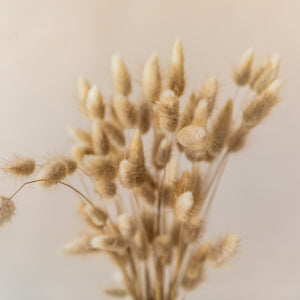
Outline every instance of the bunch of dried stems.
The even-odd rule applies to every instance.
[[[280,59],[277,54],[253,67],[254,51],[248,50],[234,67],[233,80],[237,87],[247,87],[252,94],[252,99],[243,104],[243,108],[234,112],[234,98],[223,102],[218,99],[218,81],[216,77],[209,77],[198,91],[193,91],[186,100],[181,100],[186,84],[183,47],[179,38],[173,45],[169,69],[166,79],[161,77],[158,55],[152,54],[144,67],[141,82],[141,92],[137,102],[130,99],[132,83],[127,67],[119,54],[112,57],[112,71],[113,93],[108,101],[104,101],[100,89],[81,77],[78,83],[78,98],[82,114],[91,123],[88,130],[71,128],[70,133],[75,142],[71,150],[71,158],[63,156],[54,158],[41,164],[36,164],[35,160],[17,156],[1,168],[6,172],[13,175],[27,177],[36,173],[35,178],[24,183],[9,198],[0,196],[0,226],[10,220],[15,211],[14,197],[28,184],[37,184],[45,188],[60,185],[73,190],[82,200],[78,206],[78,211],[90,228],[89,233],[80,236],[63,247],[64,254],[106,253],[121,270],[123,285],[105,291],[111,296],[120,297],[128,296],[137,300],[172,300],[185,297],[185,293],[196,288],[204,279],[205,271],[208,266],[221,266],[236,253],[240,239],[234,234],[226,235],[214,243],[203,240],[211,203],[229,155],[242,149],[250,131],[264,119],[277,102],[281,81],[278,77]],[[87,197],[66,179],[75,174],[84,176],[92,189]],[[233,120],[233,111],[237,117]]]

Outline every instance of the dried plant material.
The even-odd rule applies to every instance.
[[[4,224],[10,221],[13,216],[15,213],[15,206],[12,200],[3,196],[0,196],[0,227]]]
[[[163,92],[160,98],[157,109],[157,113],[159,125],[162,130],[173,132],[176,130],[178,122],[179,116],[179,103],[178,99],[175,95],[171,90],[166,90],[168,91]]]
[[[129,100],[127,97],[121,94],[117,94],[113,96],[113,105],[116,115],[123,127],[129,129],[133,128],[136,122],[137,117],[137,113],[136,108]]]
[[[238,86],[243,86],[247,84],[250,78],[252,68],[252,64],[254,59],[254,53],[253,49],[248,49],[242,56],[239,61],[234,70],[233,78],[235,82]]]
[[[122,253],[127,249],[128,245],[128,244],[125,239],[120,236],[114,235],[98,235],[100,236],[93,237],[90,242],[91,245],[93,249],[97,249],[106,251],[111,252]]]
[[[124,213],[124,214],[118,216],[118,227],[120,231],[120,232],[125,239],[131,239],[133,238],[136,231],[136,223],[133,217],[129,216],[129,215]]]
[[[75,144],[71,149],[71,155],[77,163],[81,164],[83,160],[85,155],[90,155],[95,153],[91,147],[81,143],[78,144]]]
[[[85,78],[81,77],[79,77],[77,87],[78,99],[81,111],[82,114],[86,117],[88,117],[87,109],[86,104],[87,95],[90,88],[90,84]]]
[[[236,235],[230,234],[232,235],[227,235],[227,236],[216,243],[211,249],[209,255],[209,260],[215,267],[219,267],[231,259],[232,256],[237,252],[239,245],[239,239]]]
[[[42,179],[43,181],[38,182],[39,185],[46,188],[54,185],[63,180],[68,174],[68,167],[66,163],[63,160],[59,159],[53,159],[48,162],[42,166],[37,175],[37,179]]]
[[[211,141],[211,145],[209,148],[209,155],[214,156],[222,150],[225,143],[230,130],[230,127],[232,119],[233,103],[231,99],[229,99],[223,108],[218,115],[216,119],[213,124],[210,134]]]
[[[80,236],[63,246],[63,247],[61,250],[62,253],[66,255],[75,255],[86,254],[94,250],[91,248],[90,241],[91,237],[87,235],[83,235],[81,236]]]
[[[104,130],[110,141],[114,142],[116,145],[120,146],[124,146],[125,144],[125,137],[123,132],[119,127],[115,125],[111,122],[107,121],[103,122]]]
[[[125,96],[129,95],[131,91],[131,80],[126,66],[123,60],[119,54],[115,54],[112,58],[111,66],[112,70],[112,76],[114,89],[116,93],[121,94]]]
[[[123,298],[127,296],[128,294],[128,293],[125,289],[117,288],[113,288],[111,289],[107,289],[106,288],[105,293],[108,295],[112,297],[119,298]]]
[[[18,176],[28,176],[32,174],[35,170],[36,164],[34,160],[30,158],[16,157],[14,159],[7,163],[5,167],[4,166],[4,171],[10,174]]]
[[[76,238],[62,249],[65,254],[105,253],[120,270],[124,287],[105,290],[112,297],[129,297],[133,300],[176,300],[185,293],[196,288],[204,281],[206,269],[212,265],[221,266],[236,253],[240,239],[235,235],[227,235],[213,245],[209,242],[203,242],[212,201],[229,156],[243,148],[249,134],[270,112],[279,99],[281,81],[278,77],[280,58],[277,54],[253,69],[254,54],[250,49],[241,57],[234,70],[233,79],[235,84],[256,91],[254,98],[243,105],[243,110],[236,121],[233,114],[237,99],[228,98],[226,104],[216,103],[219,87],[217,78],[213,76],[207,78],[199,91],[192,91],[181,111],[178,103],[184,103],[183,95],[185,84],[184,56],[181,42],[178,38],[173,46],[168,76],[161,76],[158,56],[154,53],[145,64],[141,81],[141,94],[128,99],[131,89],[131,80],[125,64],[119,55],[114,56],[112,62],[113,91],[107,102],[97,87],[92,86],[84,79],[80,79],[78,85],[78,96],[82,112],[90,124],[89,131],[71,128],[70,133],[75,143],[71,150],[72,158],[60,156],[42,165],[26,159],[19,158],[8,164],[4,170],[12,174],[28,176],[38,167],[36,179],[24,183],[8,198],[0,196],[0,225],[10,220],[15,210],[13,199],[25,186],[35,183],[48,187],[57,184],[71,190],[82,200],[78,206],[78,212],[93,233]],[[71,183],[75,176],[65,179],[71,174],[80,175],[88,196]],[[106,102],[108,111],[104,111]]]
[[[145,65],[143,73],[142,82],[142,89],[144,98],[148,101],[153,102],[158,100],[160,95],[161,89],[161,79],[158,54],[154,53],[153,53],[148,60]]]
[[[172,52],[171,60],[168,77],[168,88],[174,92],[177,97],[181,96],[184,90],[185,86],[184,62],[184,56],[182,44],[180,39],[178,38],[177,38],[173,45]]]
[[[204,137],[206,136],[206,131],[204,128],[194,125],[190,125],[183,128],[178,132],[177,137],[177,142],[183,146],[184,147],[188,147],[202,142]]]
[[[69,126],[69,130],[68,130],[71,137],[76,141],[80,143],[84,144],[88,146],[90,146],[92,145],[92,141],[90,133],[87,132],[81,129],[70,127]]]
[[[175,205],[175,213],[180,221],[182,222],[186,222],[189,219],[192,208],[194,203],[193,198],[193,194],[189,191],[187,191],[179,196],[176,200]]]
[[[214,108],[215,102],[216,102],[216,98],[218,94],[218,82],[216,77],[212,76],[210,77],[208,77],[201,88],[200,97],[206,99],[207,101],[207,112],[208,116],[210,116]]]
[[[86,104],[88,115],[90,119],[103,119],[105,114],[105,108],[102,95],[98,87],[94,85],[90,89],[87,96]]]

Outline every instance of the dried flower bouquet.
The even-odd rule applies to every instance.
[[[277,102],[281,81],[278,77],[280,58],[276,55],[253,67],[254,51],[248,50],[234,67],[233,80],[238,87],[245,86],[253,92],[253,99],[243,104],[243,110],[237,110],[237,117],[233,121],[234,98],[223,102],[218,99],[218,82],[216,77],[209,77],[198,91],[192,92],[187,100],[181,100],[186,83],[184,65],[184,56],[181,42],[178,38],[173,46],[168,74],[165,79],[161,76],[158,56],[154,53],[145,64],[141,82],[141,93],[136,102],[130,99],[132,81],[125,63],[119,55],[112,56],[113,95],[105,102],[99,88],[81,77],[78,83],[78,98],[82,114],[90,123],[89,131],[73,128],[69,131],[75,142],[71,150],[71,157],[56,157],[39,165],[33,159],[17,157],[1,168],[11,175],[28,177],[34,174],[35,179],[29,179],[9,197],[0,196],[0,226],[10,220],[15,211],[14,198],[27,184],[37,184],[45,188],[60,185],[72,190],[82,199],[77,209],[90,228],[89,233],[80,236],[63,247],[64,254],[106,253],[122,272],[123,286],[106,290],[108,294],[115,297],[128,296],[136,300],[173,300],[183,298],[187,292],[196,288],[204,279],[205,270],[209,265],[220,266],[229,260],[236,252],[239,244],[239,238],[233,234],[227,235],[214,243],[203,240],[210,206],[229,155],[242,149],[250,131],[264,119]],[[92,188],[89,197],[65,180],[75,174],[84,175]]]

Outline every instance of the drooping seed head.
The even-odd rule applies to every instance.
[[[12,200],[3,196],[0,196],[0,227],[4,224],[10,221],[13,216],[15,213],[15,206]]]
[[[93,249],[97,249],[110,252],[122,253],[127,249],[128,245],[127,241],[122,237],[117,235],[100,235],[91,239],[90,243]]]
[[[44,180],[37,183],[42,187],[46,187],[44,188],[50,187],[58,183],[58,182],[63,180],[68,174],[68,167],[66,163],[63,160],[59,159],[53,159],[48,162],[42,166],[37,175],[37,179],[40,180]]]
[[[91,248],[90,241],[91,237],[88,235],[83,235],[76,238],[70,242],[63,246],[63,247],[61,250],[62,253],[66,255],[76,255],[85,254],[90,252],[93,251],[92,246]]]
[[[32,174],[35,170],[36,164],[34,160],[30,158],[16,157],[12,160],[13,161],[8,162],[6,166],[4,167],[4,171],[13,175],[20,176],[28,176]]]

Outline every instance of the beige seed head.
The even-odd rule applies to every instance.
[[[93,149],[89,146],[85,145],[87,144],[77,143],[79,144],[75,144],[71,149],[71,155],[77,163],[81,164],[85,155],[87,155],[94,154],[94,153]]]
[[[92,119],[96,118],[97,119],[103,119],[105,115],[105,106],[104,104],[102,95],[99,89],[96,85],[93,85],[90,89],[87,96],[86,105],[89,118]]]
[[[211,145],[209,148],[209,155],[214,156],[218,154],[223,148],[225,144],[227,137],[229,133],[232,119],[233,105],[233,103],[231,99],[229,99],[218,115],[212,126],[211,133],[210,131],[211,141]]]
[[[174,42],[172,50],[171,61],[169,69],[168,80],[168,89],[172,90],[175,94],[177,97],[181,96],[184,90],[185,86],[184,62],[184,57],[183,48],[181,40],[178,37]]]
[[[246,128],[241,124],[241,125],[230,133],[228,140],[228,150],[232,152],[236,152],[242,149],[246,142],[246,138],[249,132],[250,131]]]
[[[161,88],[161,79],[159,63],[159,59],[156,53],[153,53],[147,61],[144,68],[142,79],[142,89],[144,98],[148,101],[153,102],[158,100],[160,94]]]
[[[115,143],[118,146],[124,146],[125,144],[125,137],[123,132],[119,127],[115,125],[112,122],[106,121],[102,124],[104,124],[104,129],[110,141]]]
[[[243,86],[247,84],[249,80],[251,73],[252,65],[254,57],[254,53],[253,49],[248,49],[242,56],[239,61],[234,70],[233,78],[236,84],[240,86]]]
[[[123,298],[127,296],[128,296],[128,294],[127,290],[120,288],[108,288],[110,289],[106,289],[105,292],[108,296],[118,298]]]
[[[165,174],[164,182],[166,185],[170,185],[173,186],[176,181],[178,180],[179,168],[179,164],[178,157],[176,156],[172,156],[166,166],[165,171],[166,169]]]
[[[92,133],[91,133],[93,148],[94,152],[99,155],[107,155],[110,149],[110,144],[107,136],[104,130],[103,126],[103,122],[99,120],[95,120],[95,118],[92,123]]]
[[[171,261],[172,257],[172,241],[170,236],[168,235],[158,235],[160,236],[156,236],[153,242],[153,247],[155,251],[155,255],[161,258],[162,258],[168,263]]]
[[[69,158],[61,157],[62,158],[57,158],[59,159],[67,165],[67,175],[69,176],[73,174],[77,169],[77,164],[75,160]]]
[[[84,214],[90,222],[94,223],[92,224],[98,227],[101,227],[105,225],[107,219],[107,215],[100,207],[96,207],[96,208],[89,205],[84,205],[84,207],[82,209]]]
[[[121,94],[125,96],[129,95],[131,91],[131,80],[126,66],[123,60],[119,54],[115,54],[112,58],[111,66],[112,70],[112,77],[114,89],[116,93]]]
[[[90,146],[92,145],[92,142],[91,135],[87,132],[81,129],[70,127],[69,126],[68,131],[69,133],[72,138],[76,141],[87,145]]]
[[[171,141],[165,138],[166,139],[162,139],[159,145],[157,150],[155,159],[156,167],[159,169],[163,169],[170,159],[172,150],[172,145]]]
[[[100,235],[91,239],[90,243],[93,249],[97,249],[110,252],[122,253],[127,249],[128,245],[127,241],[122,237],[117,235]]]
[[[191,210],[193,206],[194,202],[193,198],[193,194],[189,191],[187,191],[179,196],[176,200],[175,205],[175,213],[178,218],[181,222],[185,222],[189,219]]]
[[[41,187],[46,187],[44,188],[50,187],[65,179],[65,178],[68,174],[68,167],[66,163],[63,160],[59,159],[53,159],[48,162],[42,166],[37,175],[37,179],[41,179],[45,180],[38,183]]]
[[[203,139],[206,135],[206,130],[203,128],[198,126],[192,125],[188,125],[180,130],[177,134],[176,139],[177,137],[177,142],[184,147],[189,147],[195,144],[200,143],[201,143]]]
[[[119,173],[118,177],[122,185],[126,188],[130,189],[135,186],[136,182],[135,178],[136,178],[135,166],[132,163],[125,159],[126,160],[122,160],[119,166]]]
[[[212,113],[215,103],[218,92],[218,81],[216,77],[212,76],[210,77],[208,77],[204,83],[201,89],[200,96],[202,98],[207,99],[208,103],[207,109],[208,117]]]
[[[124,128],[130,129],[134,127],[136,123],[137,117],[137,113],[135,105],[129,101],[129,99],[125,96],[121,94],[117,94],[113,96],[113,106],[117,117]]]
[[[120,232],[125,239],[131,239],[133,238],[136,231],[136,223],[133,217],[128,215],[128,214],[125,213],[118,216],[118,218],[117,223],[118,221],[118,227],[120,231]]]
[[[13,216],[15,213],[15,206],[12,200],[3,196],[0,196],[0,227],[4,224],[10,221]]]
[[[138,230],[134,236],[132,243],[133,250],[135,254],[139,260],[145,260],[148,258],[149,254],[148,242],[146,237],[145,234]]]
[[[157,113],[159,125],[161,129],[166,131],[173,132],[176,130],[178,124],[179,114],[179,101],[177,97],[172,90],[168,90],[164,92],[161,95],[157,108]]]
[[[28,176],[32,174],[35,170],[36,164],[34,160],[29,158],[15,157],[12,161],[8,162],[6,166],[4,167],[4,171],[13,175],[20,176]]]
[[[155,202],[156,200],[155,191],[154,187],[149,184],[148,182],[144,182],[143,184],[135,188],[135,191],[138,197],[138,201],[142,201],[152,206]]]
[[[91,237],[87,235],[83,235],[76,238],[70,242],[63,246],[63,247],[61,250],[62,253],[66,255],[74,255],[85,254],[90,252],[94,250],[91,248],[90,241]]]
[[[100,180],[95,182],[95,189],[99,194],[101,197],[109,199],[115,196],[117,192],[117,185],[113,181],[106,179],[108,180]]]
[[[113,180],[117,176],[117,172],[118,172],[117,168],[115,165],[110,159],[95,155],[86,155],[83,160],[84,164],[94,178],[98,180]]]
[[[149,131],[151,124],[152,113],[152,109],[151,105],[153,105],[147,101],[144,100],[139,102],[137,110],[137,127],[143,135]]]
[[[194,112],[192,123],[193,125],[205,128],[207,127],[208,109],[208,102],[206,99],[202,99],[198,104]]]
[[[82,114],[86,117],[88,117],[86,103],[87,95],[90,88],[90,83],[84,78],[79,76],[77,86],[78,99],[81,111]]]
[[[229,261],[236,253],[238,249],[239,245],[239,239],[237,235],[231,234],[232,235],[227,235],[227,236],[216,243],[211,249],[211,250],[209,254],[209,259],[213,266],[218,267]]]

